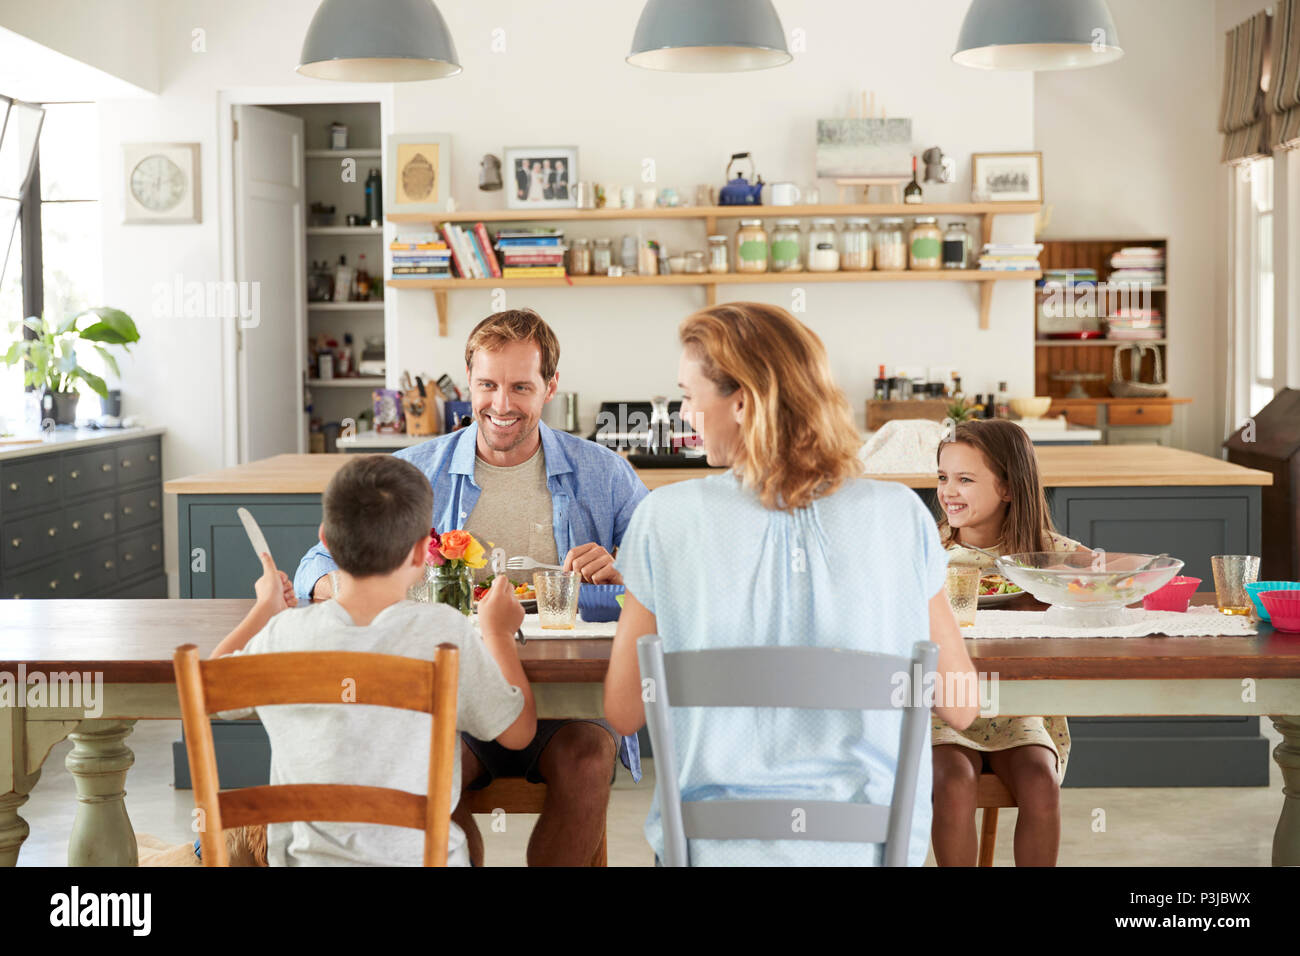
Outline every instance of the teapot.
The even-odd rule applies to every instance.
[[[756,176],[756,181],[752,186],[743,175],[739,175],[734,179],[730,179],[720,191],[718,205],[758,205],[762,203],[761,194],[763,183],[761,176]],[[749,161],[751,175],[754,175],[755,167],[749,151],[732,155],[725,174],[729,178],[732,166],[739,160],[744,159]]]

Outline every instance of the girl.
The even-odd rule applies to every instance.
[[[966,730],[956,730],[937,715],[932,721],[934,811],[931,837],[939,866],[976,864],[977,844],[974,816],[978,775],[987,768],[997,775],[1016,798],[1018,813],[1013,845],[1017,866],[1053,866],[1056,862],[1060,836],[1059,787],[1065,773],[1070,741],[1065,717],[1009,717],[977,718]],[[1080,544],[1055,532],[1040,481],[1033,446],[1024,430],[1009,420],[962,422],[938,450],[938,501],[942,515],[939,523],[940,537],[954,564],[993,565],[992,559],[963,545],[1003,554],[1042,551],[1089,551]]]

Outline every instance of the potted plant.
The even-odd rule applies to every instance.
[[[8,367],[23,362],[25,386],[42,388],[42,417],[53,420],[55,424],[74,424],[78,395],[73,385],[79,378],[101,397],[107,397],[108,389],[104,379],[82,367],[78,360],[76,349],[79,342],[89,342],[115,376],[120,376],[116,359],[106,346],[120,346],[129,352],[129,344],[139,341],[139,333],[132,319],[120,310],[108,307],[95,307],[76,314],[56,324],[45,318],[33,316],[10,323],[10,333],[18,336],[1,359]],[[23,337],[23,326],[35,332],[35,338]],[[81,321],[89,315],[95,320],[81,328]]]

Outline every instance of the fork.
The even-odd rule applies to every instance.
[[[515,556],[508,559],[506,564],[507,570],[531,570],[535,569],[556,570],[563,570],[562,566],[546,564],[538,562],[531,558],[526,556]]]

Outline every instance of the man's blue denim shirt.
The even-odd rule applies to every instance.
[[[594,542],[612,553],[621,542],[635,508],[649,492],[625,459],[595,442],[552,429],[538,423],[552,503],[553,530],[557,554],[562,557],[574,546]],[[478,501],[481,490],[474,480],[478,426],[474,424],[453,433],[440,436],[394,453],[420,468],[430,480],[435,504],[431,525],[440,532],[462,528]],[[317,580],[337,567],[324,545],[317,544],[302,558],[294,578],[294,588],[300,604],[310,603],[310,593]],[[623,763],[638,782],[641,775],[637,737],[625,737],[620,748]]]

